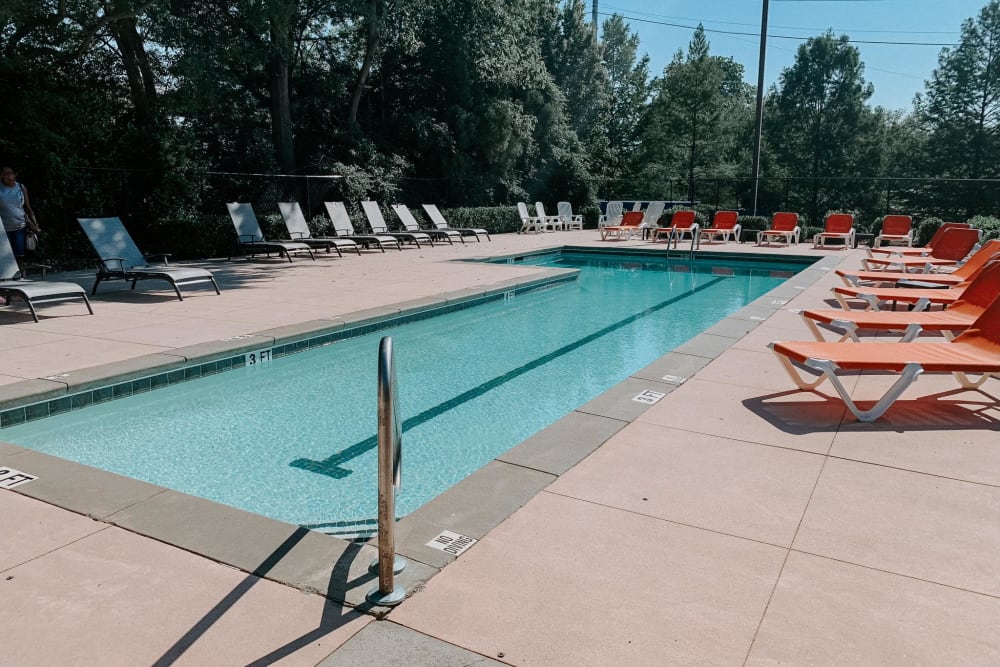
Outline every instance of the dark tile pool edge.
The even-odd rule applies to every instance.
[[[45,475],[35,482],[9,490],[147,537],[246,572],[316,594],[380,617],[389,613],[387,609],[370,607],[362,598],[375,578],[366,571],[376,551],[373,546],[353,543],[270,518],[35,451],[0,443],[0,464]],[[686,380],[711,360],[707,357],[669,352],[632,376],[495,459],[490,464],[398,522],[396,551],[411,561],[397,581],[411,594],[421,589],[427,581],[456,558],[424,546],[443,529],[481,538],[645,411],[649,406],[626,406],[635,416],[622,415],[622,403],[630,401],[635,388],[651,388],[666,394],[678,385],[661,377],[672,373]],[[774,313],[784,308],[770,292],[724,320],[752,320],[760,312]],[[841,259],[832,257],[821,259],[792,280],[805,286],[818,280]],[[565,440],[571,436],[573,452],[566,454]],[[94,508],[94,493],[101,493],[101,505]],[[469,512],[469,497],[480,506]],[[236,539],[246,539],[246,549]],[[506,285],[491,288],[503,292]]]
[[[72,372],[0,386],[0,438],[4,428],[183,382],[245,366],[247,354],[267,350],[276,358],[413,321],[425,319],[514,295],[551,287],[576,279],[579,271],[572,269],[544,269],[544,276],[528,279],[516,278],[475,289],[463,289],[440,296],[358,311],[343,316],[286,326],[195,345]]]
[[[664,246],[587,246],[565,245],[486,257],[463,258],[455,261],[484,263],[513,263],[522,259],[557,254],[564,251],[587,255],[636,255],[654,258],[668,257],[680,261],[689,257],[698,258],[747,262],[754,261],[769,263],[779,262],[806,266],[814,264],[824,258],[805,254],[775,254],[759,255],[743,252],[733,252],[719,249],[699,250],[691,257],[687,251],[673,249],[669,250]]]

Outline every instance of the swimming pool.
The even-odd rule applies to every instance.
[[[375,514],[375,352],[380,336],[393,335],[404,425],[404,480],[396,510],[406,515],[492,459],[780,283],[804,265],[721,261],[688,262],[654,257],[561,252],[505,260],[581,270],[577,280],[345,340],[324,347],[275,359],[269,365],[235,370],[3,429],[0,439],[300,525],[325,528],[368,523]]]

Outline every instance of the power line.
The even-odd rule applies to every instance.
[[[956,47],[956,43],[907,42],[880,40],[863,40],[849,39],[850,43],[863,44],[896,45],[903,46],[919,46]],[[647,23],[691,30],[695,30],[698,26],[687,25],[670,22],[619,15],[624,19],[641,23]],[[751,36],[758,37],[757,33],[706,28],[702,27],[703,31],[707,33],[732,35]],[[806,41],[812,37],[807,37],[767,34],[767,38],[801,41]],[[601,12],[602,16],[612,16],[612,14]]]
[[[752,23],[711,19],[707,19],[661,14],[653,12],[647,12],[628,9],[628,8],[604,5],[606,8],[623,12],[629,12],[643,16],[689,21],[695,21],[703,23],[742,26],[757,26],[757,23]],[[835,32],[860,33],[895,34],[932,34],[954,35],[956,30],[920,31],[881,29],[836,28]],[[827,29],[798,26],[773,25],[774,28],[817,32]]]

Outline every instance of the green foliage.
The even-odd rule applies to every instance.
[[[975,19],[968,19],[962,25],[960,43],[954,49],[946,48],[941,51],[937,67],[926,84],[926,93],[916,100],[916,114],[926,131],[923,160],[926,173],[959,179],[976,179],[999,176],[998,159],[1000,152],[1000,0],[990,0]],[[1000,203],[1000,195],[995,188],[987,188],[981,183],[965,181],[942,182],[927,194],[939,212],[962,211],[966,217],[978,211],[995,209]]]
[[[770,228],[770,219],[764,216],[739,215],[738,220],[738,224],[745,230],[764,230]]]
[[[662,182],[663,177],[683,175],[687,182],[685,199],[696,200],[695,178],[709,174],[731,171],[728,167],[738,157],[735,148],[742,121],[751,115],[751,94],[743,79],[743,68],[732,59],[709,55],[709,44],[700,25],[690,43],[686,56],[679,51],[665,69],[662,77],[653,83],[653,99],[647,108],[642,128],[642,148],[637,163],[643,166],[639,179],[651,184]],[[647,196],[666,197],[667,193],[654,187]]]
[[[233,232],[222,206],[227,200],[252,202],[270,235],[283,236],[274,203],[294,199],[315,215],[325,200],[346,201],[354,214],[360,200],[437,202],[459,218],[452,223],[512,232],[520,226],[511,202],[571,200],[589,228],[596,225],[595,197],[690,199],[704,224],[716,207],[748,208],[752,93],[733,60],[713,55],[700,28],[653,84],[637,37],[620,14],[605,20],[599,42],[588,20],[586,0],[339,0],[233,0],[229,2],[118,0],[8,0],[0,9],[0,69],[5,114],[0,115],[0,159],[17,167],[45,228],[40,256],[62,268],[94,260],[75,217],[120,215],[143,250],[172,252],[177,259],[228,254]],[[944,51],[912,115],[871,108],[860,55],[847,39],[827,33],[807,41],[768,97],[759,209],[801,211],[803,223],[819,226],[823,210],[846,207],[868,221],[891,209],[948,219],[965,219],[1000,209],[1000,134],[1000,0],[989,0],[979,15],[964,22],[959,46]],[[997,234],[994,218],[980,219],[986,235]],[[316,214],[317,233],[329,228],[325,216]],[[910,176],[949,177],[923,183]]]
[[[596,204],[589,204],[581,207],[574,206],[574,213],[582,216],[583,224],[583,229],[597,229],[599,220],[601,214],[600,207]]]
[[[443,209],[442,214],[453,228],[483,228],[492,234],[516,232],[521,228],[521,221],[515,206],[500,206],[498,207],[463,207]]]
[[[914,246],[923,246],[927,243],[943,222],[939,217],[930,216],[922,219],[915,225]]]
[[[649,59],[647,55],[638,56],[639,42],[638,35],[631,32],[622,15],[614,14],[603,24],[602,45],[605,66],[607,72],[610,98],[603,122],[607,129],[607,153],[600,156],[603,169],[601,190],[602,196],[614,198],[632,196],[629,190],[634,187],[632,179],[635,173],[635,153],[641,142],[640,126],[650,93],[649,70]]]
[[[860,54],[845,35],[838,37],[829,32],[810,39],[799,47],[794,64],[782,72],[778,89],[769,97],[765,117],[768,151],[762,158],[763,170],[772,175],[809,176],[808,188],[795,192],[795,198],[784,206],[806,213],[809,220],[818,221],[822,211],[833,207],[868,208],[874,194],[867,183],[851,180],[843,177],[878,174],[879,157],[876,118],[866,104],[873,92],[872,86],[865,82]],[[835,174],[835,179],[823,178]]]
[[[981,240],[984,242],[990,240],[1000,238],[1000,217],[979,215],[969,219],[968,222],[971,226],[980,230],[982,234]]]

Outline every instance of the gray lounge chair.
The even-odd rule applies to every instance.
[[[312,260],[316,260],[311,248],[307,243],[296,241],[267,241],[262,232],[252,207],[250,203],[226,203],[237,234],[239,247],[250,250],[251,257],[254,257],[257,251],[264,251],[267,256],[272,252],[276,252],[283,256],[291,263],[291,254],[295,252],[307,252]]]
[[[32,281],[13,278],[18,274],[19,269],[6,233],[0,233],[0,296],[8,306],[12,301],[16,297],[26,303],[35,322],[39,322],[35,306],[40,304],[78,299],[82,299],[91,315],[93,311],[84,289],[76,283],[63,282]]]
[[[384,252],[386,246],[394,247],[398,250],[403,250],[400,241],[392,236],[372,234],[357,234],[351,221],[345,205],[341,202],[324,202],[328,215],[332,222],[335,234],[340,238],[353,240],[367,248],[374,245]]]
[[[207,282],[211,283],[217,294],[221,294],[213,275],[206,269],[170,266],[166,265],[168,255],[154,255],[150,257],[162,257],[164,266],[149,266],[147,259],[139,250],[118,217],[108,218],[78,218],[78,222],[97,253],[99,258],[98,272],[90,294],[95,294],[101,281],[118,279],[130,281],[133,291],[139,280],[154,279],[165,280],[171,284],[179,300],[184,300],[179,286]]]
[[[407,232],[423,232],[429,235],[433,239],[440,239],[447,240],[449,244],[453,244],[453,238],[458,238],[464,245],[464,239],[459,232],[453,230],[431,229],[422,229],[410,210],[404,205],[396,204],[391,206]]]
[[[390,231],[377,203],[373,201],[363,201],[361,204],[365,214],[373,233],[391,236],[402,242],[411,242],[419,248],[422,241],[433,246],[433,239],[427,234],[423,232],[402,232]]]
[[[475,236],[477,241],[481,241],[480,234],[485,235],[487,240],[491,240],[489,232],[485,229],[481,228],[455,228],[451,227],[435,204],[423,204],[422,206],[436,229],[456,231],[460,233],[464,236]]]
[[[278,205],[287,229],[289,233],[291,240],[305,243],[315,248],[325,248],[328,253],[331,247],[336,250],[339,256],[343,256],[342,249],[353,250],[360,256],[360,246],[354,241],[349,239],[330,237],[313,237],[298,202],[279,202]]]

